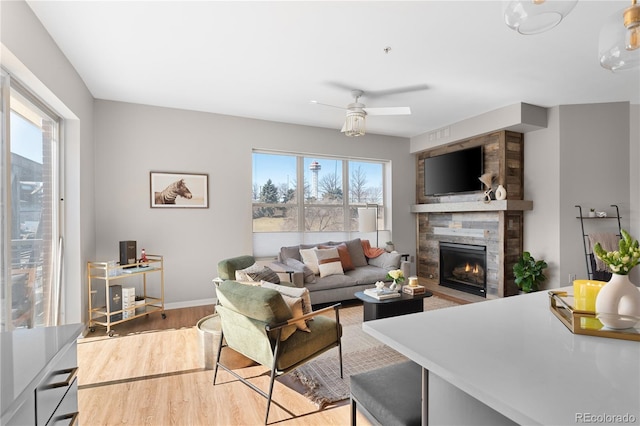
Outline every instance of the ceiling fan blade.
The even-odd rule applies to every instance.
[[[430,88],[425,84],[416,84],[418,85],[413,85],[380,90],[374,91],[365,91],[365,97],[371,99],[397,94],[407,93],[411,92],[422,91]]]
[[[383,107],[371,108],[365,107],[364,110],[368,115],[410,115],[411,113],[410,107]]]
[[[322,103],[315,100],[311,100],[310,102],[311,104],[324,106],[341,109],[341,110],[345,110],[346,108],[339,106],[328,104]]]

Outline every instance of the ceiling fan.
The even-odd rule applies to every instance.
[[[374,108],[368,107],[364,104],[359,102],[359,98],[365,94],[363,90],[351,90],[351,94],[355,102],[348,104],[346,108],[325,104],[315,101],[311,101],[311,103],[338,108],[346,110],[346,116],[344,124],[341,130],[347,136],[352,137],[363,136],[365,133],[365,117],[368,115],[411,115],[410,107],[380,107]]]

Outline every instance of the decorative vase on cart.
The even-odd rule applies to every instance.
[[[612,277],[597,294],[595,307],[597,317],[604,326],[613,329],[625,329],[633,327],[640,321],[640,290],[629,279],[628,274],[636,265],[640,264],[640,249],[637,241],[632,238],[625,230],[621,230],[621,239],[619,245],[619,250],[606,252],[598,242],[594,247],[594,252],[609,268],[612,272]]]

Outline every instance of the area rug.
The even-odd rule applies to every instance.
[[[348,399],[350,395],[350,376],[404,361],[408,359],[382,343],[362,330],[362,318],[363,314],[362,305],[344,308],[340,310],[340,321],[343,327],[342,345],[343,349],[343,379],[339,375],[339,365],[337,350],[331,350],[291,372],[290,375],[301,384],[304,389],[304,395],[321,409],[328,405]],[[457,306],[457,303],[435,296],[424,299],[424,311]]]

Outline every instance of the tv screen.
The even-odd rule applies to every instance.
[[[481,146],[427,158],[424,161],[425,195],[437,195],[484,190],[483,185],[478,178],[483,174],[483,158],[482,147]]]

